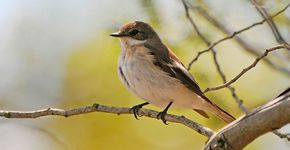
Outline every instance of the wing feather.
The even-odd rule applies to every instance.
[[[171,50],[166,47],[165,48],[167,49],[159,50],[161,49],[158,50],[154,47],[150,45],[145,44],[144,46],[148,49],[149,49],[150,53],[154,56],[154,64],[159,67],[165,72],[169,74],[170,76],[175,78],[181,81],[185,86],[204,99],[209,102],[212,103],[203,93],[197,83],[192,76],[186,69],[179,59],[177,57]],[[159,52],[161,51],[162,53]],[[158,55],[157,53],[158,51]]]

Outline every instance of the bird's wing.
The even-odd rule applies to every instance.
[[[175,73],[176,78],[180,80],[184,85],[198,95],[209,102],[212,103],[204,94],[201,90],[198,84],[194,79],[192,75],[189,73],[181,62],[174,60],[173,60],[172,64],[173,64],[172,68]]]
[[[169,74],[170,76],[175,78],[181,81],[185,86],[198,95],[207,101],[211,103],[212,103],[204,94],[201,90],[197,83],[192,76],[186,69],[179,59],[177,57],[171,50],[166,47],[163,47],[167,49],[158,49],[158,50],[153,46],[149,45],[145,45],[145,47],[149,49],[154,58],[154,64],[159,67],[165,72]]]
[[[236,119],[231,115],[218,106],[211,102],[204,94],[194,79],[184,66],[178,59],[171,50],[166,47],[165,46],[158,49],[154,48],[154,46],[147,45],[144,46],[149,49],[150,53],[153,55],[154,59],[154,63],[155,65],[160,67],[163,71],[167,73],[172,77],[176,78],[177,79],[189,89],[195,93],[213,106],[215,107],[215,109],[214,113],[227,122],[230,122]],[[199,111],[200,110],[194,110],[201,114],[205,117],[207,117],[208,116],[204,114],[203,110]]]

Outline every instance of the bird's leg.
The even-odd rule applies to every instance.
[[[168,125],[166,122],[165,117],[169,108],[172,104],[174,102],[170,102],[167,106],[163,111],[158,113],[157,118],[157,119],[161,119],[164,124]]]
[[[137,105],[134,106],[128,111],[133,112],[134,116],[138,121],[139,119],[137,118],[142,116],[138,114],[139,110],[144,106],[149,104],[150,103],[147,102]]]

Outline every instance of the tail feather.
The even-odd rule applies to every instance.
[[[201,115],[206,118],[209,118],[208,114],[204,111],[199,109],[192,109]]]
[[[227,123],[229,123],[235,120],[235,118],[224,110],[218,106],[214,104],[213,105],[213,109],[215,109],[210,112],[212,112],[220,118]]]

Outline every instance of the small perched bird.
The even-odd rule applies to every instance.
[[[209,118],[209,117],[205,111],[208,111],[216,115],[223,120],[228,123],[232,122],[235,118],[212,102],[206,97],[192,76],[173,52],[169,48],[164,45],[159,37],[152,27],[146,23],[139,21],[133,21],[124,25],[118,32],[110,34],[111,36],[119,38],[121,46],[121,53],[118,62],[118,75],[123,84],[125,84],[128,89],[140,98],[147,102],[135,106],[131,108],[134,114],[135,118],[137,118],[139,109],[148,104],[152,104],[165,109],[157,115],[157,118],[162,120],[166,124],[165,117],[169,108],[171,105],[182,108],[192,109],[204,117]]]

